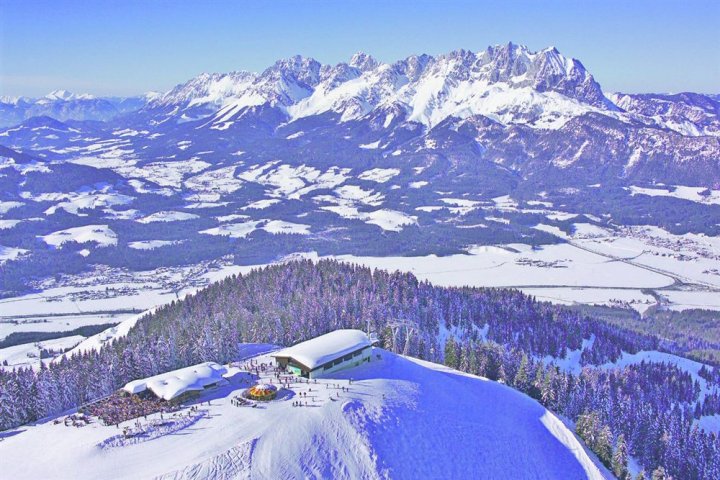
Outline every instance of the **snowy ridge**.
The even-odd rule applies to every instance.
[[[202,74],[161,95],[148,98],[144,112],[164,115],[178,123],[205,118],[200,128],[226,130],[245,115],[268,106],[290,121],[328,113],[336,114],[340,122],[378,117],[384,119],[379,125],[386,129],[399,122],[412,121],[433,128],[449,117],[464,118],[481,115],[505,125],[523,125],[540,129],[560,129],[572,119],[589,114],[598,114],[630,124],[658,127],[685,136],[720,136],[720,102],[711,96],[687,93],[676,95],[606,94],[579,60],[565,56],[552,46],[535,52],[524,46],[508,43],[476,52],[461,50],[439,55],[414,55],[392,63],[383,63],[364,53],[355,53],[348,63],[322,65],[312,58],[296,56],[278,61],[261,73],[241,72]]]
[[[117,325],[85,339],[72,349],[55,359],[54,361],[77,354],[81,354],[88,351],[99,351],[103,345],[112,341],[126,336],[132,328],[136,325],[137,321],[145,315],[153,312],[157,309],[155,308],[131,317],[123,321]]]
[[[94,423],[78,429],[49,422],[27,427],[18,434],[4,439],[0,467],[4,474],[16,479],[71,475],[75,478],[162,478],[185,479],[218,478],[330,478],[345,479],[368,478],[454,478],[472,472],[483,478],[580,478],[597,479],[612,478],[603,467],[597,466],[570,430],[558,418],[530,398],[506,386],[431,363],[375,349],[374,361],[311,384],[295,383],[280,392],[278,399],[255,408],[232,406],[231,399],[247,387],[248,374],[232,366],[226,376],[229,384],[203,393],[199,400],[210,405],[200,405],[201,417],[192,427],[165,435],[150,429],[151,442],[129,442],[106,450],[95,447],[118,435],[118,429]],[[306,393],[307,407],[293,407],[299,393]],[[152,415],[141,422],[148,425],[160,416]],[[257,362],[270,362],[270,356],[259,356]],[[188,406],[180,413],[187,418]],[[45,448],[49,441],[57,448]],[[342,391],[334,385],[350,388]]]
[[[553,47],[533,53],[526,47],[510,43],[506,45],[497,45],[476,53],[462,50],[439,56],[415,55],[391,64],[381,63],[365,53],[355,54],[349,62],[336,65],[321,65],[313,59],[297,56],[280,61],[260,74],[237,72],[226,74],[202,74],[149,102],[147,110],[174,108],[172,115],[206,106],[206,116],[219,109],[208,124],[210,128],[225,129],[247,108],[266,104],[280,109],[292,120],[328,112],[339,113],[343,122],[358,119],[374,111],[394,110],[405,113],[408,119],[433,127],[449,116],[462,118],[473,115],[485,115],[505,123],[518,123],[540,128],[559,128],[571,118],[590,112],[609,113],[617,109],[603,94],[600,87],[579,61],[563,56]],[[386,129],[397,115],[389,113],[385,118]]]

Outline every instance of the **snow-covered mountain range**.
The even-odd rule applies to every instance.
[[[328,112],[339,113],[342,121],[359,119],[376,110],[401,110],[406,120],[432,127],[449,117],[465,118],[481,114],[504,124],[519,124],[539,128],[559,129],[570,119],[593,112],[630,122],[639,122],[693,136],[720,135],[718,123],[718,102],[716,96],[687,93],[674,95],[605,93],[579,60],[563,56],[554,46],[533,53],[525,46],[510,43],[490,47],[478,52],[460,50],[437,56],[415,55],[393,63],[382,63],[366,53],[357,53],[346,63],[324,65],[311,58],[296,56],[278,61],[261,73],[241,72],[202,74],[163,93],[152,92],[141,96],[103,98],[57,90],[39,99],[0,97],[0,125],[11,125],[32,116],[47,115],[58,120],[108,120],[118,115],[142,109],[155,114],[163,113],[180,121],[211,115],[226,123],[245,108],[264,105],[279,108],[291,121]]]
[[[189,112],[214,114],[216,127],[220,129],[246,108],[264,105],[280,108],[290,121],[328,112],[340,114],[340,121],[358,120],[374,111],[401,112],[404,119],[432,127],[449,117],[464,118],[481,115],[502,123],[553,129],[561,128],[569,119],[595,112],[628,122],[639,122],[689,135],[719,135],[717,101],[703,95],[657,96],[653,98],[665,98],[664,114],[660,115],[640,106],[643,96],[614,95],[615,102],[605,96],[599,84],[578,60],[565,57],[552,47],[533,53],[526,47],[510,43],[491,47],[477,53],[461,50],[438,56],[415,55],[391,64],[382,63],[364,53],[355,54],[347,64],[323,65],[312,59],[299,56],[279,61],[261,73],[235,72],[224,74],[201,75],[148,102],[147,111],[164,111],[185,121]],[[386,124],[392,122],[392,113],[387,113]]]
[[[103,264],[130,266],[189,264],[231,255],[243,264],[301,251],[379,255],[464,252],[471,245],[517,241],[541,244],[560,240],[536,226],[550,215],[587,214],[601,224],[648,224],[679,232],[719,233],[717,196],[720,189],[720,102],[717,96],[696,94],[660,95],[606,94],[583,64],[550,48],[536,52],[511,43],[475,52],[461,50],[442,55],[417,55],[386,64],[360,52],[345,63],[326,65],[300,55],[279,61],[260,73],[202,74],[164,93],[130,98],[101,98],[58,91],[40,99],[2,99],[0,123],[14,125],[0,130],[0,244],[11,261],[0,274],[6,292],[15,290],[38,275]],[[137,245],[151,245],[163,252],[144,250]],[[568,229],[560,220],[551,220],[552,226]]]
[[[406,119],[431,127],[450,116],[463,118],[475,115],[485,115],[505,123],[520,123],[538,127],[556,128],[572,117],[592,111],[610,112],[617,109],[604,96],[598,84],[578,60],[565,58],[554,47],[534,53],[521,46],[509,44],[492,47],[477,53],[462,50],[435,57],[427,55],[413,56],[391,64],[381,63],[365,53],[355,54],[349,62],[336,65],[323,65],[312,59],[298,56],[277,62],[259,75],[243,72],[237,72],[224,75],[202,75],[179,86],[148,104],[149,109],[173,106],[173,114],[203,105],[210,111],[221,108],[216,114],[217,122],[228,122],[245,108],[267,104],[279,108],[292,120],[330,112],[339,113],[342,121],[357,120],[377,109],[391,111],[396,108],[402,111]]]
[[[24,120],[39,116],[48,116],[60,121],[74,120],[83,121],[88,120],[105,121],[110,120],[120,115],[138,110],[157,94],[151,93],[133,97],[97,97],[87,94],[75,94],[65,90],[56,90],[40,98],[16,97],[0,97],[0,128],[15,125]]]

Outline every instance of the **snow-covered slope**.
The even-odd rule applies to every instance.
[[[615,93],[608,96],[618,107],[628,112],[652,119],[659,125],[687,136],[720,136],[720,102],[712,96],[693,93],[667,94],[629,94]]]
[[[573,434],[556,417],[533,400],[505,386],[433,364],[376,350],[381,359],[314,384],[296,383],[287,391],[280,391],[279,399],[255,408],[232,406],[230,399],[246,387],[247,374],[233,367],[228,374],[230,384],[204,393],[200,407],[201,418],[177,432],[135,444],[101,448],[98,444],[122,431],[113,427],[103,427],[96,423],[79,429],[49,422],[19,429],[0,442],[0,469],[7,478],[173,478],[338,478],[462,478],[472,471],[474,478],[502,479],[610,478],[604,470],[596,466]],[[307,393],[308,407],[292,407],[300,393]],[[269,357],[258,357],[258,361],[269,361]],[[350,387],[347,392],[333,386]]]

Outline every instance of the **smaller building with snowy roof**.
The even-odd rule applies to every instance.
[[[307,378],[319,378],[338,371],[357,366],[370,360],[372,353],[372,342],[366,333],[360,330],[343,329],[334,331],[284,349],[272,355],[276,360],[279,366],[297,375]]]
[[[226,368],[214,362],[206,362],[200,364],[129,382],[122,388],[126,392],[132,394],[138,394],[149,390],[159,398],[166,400],[173,400],[190,391],[201,391],[207,387],[217,384],[223,380],[223,375],[227,373]]]

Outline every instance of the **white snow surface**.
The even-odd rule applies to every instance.
[[[709,190],[704,187],[678,186],[659,186],[655,188],[650,188],[634,186],[629,187],[632,195],[665,196],[681,199],[689,200],[694,202],[708,204],[720,205],[720,190]]]
[[[374,224],[387,231],[400,231],[407,225],[417,224],[417,217],[409,215],[399,211],[388,209],[382,209],[366,212],[360,212],[356,207],[344,205],[337,206],[325,206],[320,208],[334,213],[344,218],[351,219],[357,219],[369,224]]]
[[[16,201],[0,201],[0,215],[4,214],[8,212],[14,208],[17,208],[24,205],[24,203]]]
[[[269,220],[263,225],[262,229],[269,233],[276,234],[295,234],[306,235],[310,233],[310,225],[296,223],[278,220]]]
[[[0,442],[0,469],[5,477],[18,480],[40,478],[190,479],[213,478],[267,479],[296,478],[369,479],[392,478],[465,478],[470,471],[475,478],[551,479],[560,478],[612,478],[603,467],[597,466],[570,430],[560,420],[534,400],[506,386],[437,365],[375,349],[374,361],[313,383],[293,383],[289,389],[279,389],[278,399],[253,408],[232,406],[231,399],[248,387],[249,374],[235,367],[228,368],[228,384],[201,393],[199,408],[206,414],[183,430],[144,441],[104,450],[96,445],[120,433],[114,426],[106,427],[94,422],[83,428],[70,428],[47,421],[20,428]],[[306,393],[307,407],[292,407],[300,393]],[[267,384],[273,376],[267,375],[255,381]],[[269,356],[256,357],[257,362],[272,362]],[[349,387],[349,392],[330,387],[334,384]],[[143,424],[158,418],[152,414]]]
[[[134,326],[140,318],[147,314],[154,312],[156,309],[154,308],[147,311],[131,317],[124,320],[117,325],[92,336],[88,337],[77,345],[71,350],[67,352],[64,356],[69,357],[73,355],[91,351],[98,351],[105,344],[117,339],[125,337]]]
[[[51,215],[60,210],[64,210],[69,213],[82,216],[87,214],[80,214],[80,210],[103,208],[128,204],[132,202],[135,198],[114,192],[111,186],[106,185],[101,190],[87,190],[75,192],[51,194],[42,194],[34,198],[37,200],[46,200],[57,201],[59,202],[45,210],[45,215]],[[32,198],[26,196],[22,194],[23,198]]]
[[[272,188],[270,196],[276,198],[299,199],[313,190],[322,189],[330,189],[340,185],[349,178],[350,168],[331,167],[323,172],[315,168],[306,165],[294,166],[283,164],[278,161],[274,161],[261,165],[254,165],[239,175],[239,179],[249,182],[255,182],[264,186]]]
[[[128,247],[139,250],[151,250],[153,249],[176,244],[183,243],[179,241],[161,240],[146,240],[144,241],[136,241],[128,243]]]
[[[260,210],[267,208],[282,201],[278,199],[263,199],[251,203],[241,208],[243,210],[251,209]]]
[[[375,149],[379,148],[380,140],[371,143],[359,145],[359,148],[364,149]]]
[[[8,367],[16,367],[20,366],[25,367],[29,366],[39,368],[41,360],[47,363],[49,359],[40,360],[40,352],[42,348],[51,352],[61,352],[71,349],[86,338],[80,335],[74,335],[55,339],[45,340],[38,342],[27,343],[4,348],[0,349],[0,364],[7,362]]]
[[[438,286],[517,287],[539,287],[547,285],[560,285],[568,287],[630,287],[645,288],[662,287],[672,284],[672,279],[660,274],[640,269],[621,262],[608,262],[605,257],[579,249],[568,244],[548,245],[537,251],[527,244],[510,244],[497,246],[476,246],[469,248],[467,255],[459,254],[439,257],[435,255],[416,257],[364,257],[349,255],[335,256],[339,260],[392,271],[397,270],[413,273],[420,281],[427,280]]]
[[[173,211],[159,211],[144,217],[137,220],[140,223],[170,222],[178,221],[182,221],[194,219],[199,218],[198,215],[185,212]]]
[[[21,223],[21,220],[18,220],[11,219],[7,220],[0,220],[0,230],[9,229],[13,228],[15,226],[20,223]]]
[[[6,261],[15,259],[19,256],[27,252],[27,250],[19,248],[11,247],[7,247],[0,244],[0,265]]]
[[[250,220],[252,221],[237,223],[231,223],[220,225],[220,226],[200,231],[199,233],[211,235],[223,236],[227,236],[231,238],[244,238],[255,230],[260,221]]]
[[[98,244],[98,247],[112,246],[117,244],[117,235],[110,229],[108,225],[85,225],[87,226],[76,227],[58,231],[52,233],[41,237],[48,245],[58,247],[66,242],[73,241],[79,243],[93,242]]]
[[[394,168],[374,168],[374,169],[363,171],[358,177],[358,179],[376,182],[379,183],[385,183],[400,173],[400,169]]]
[[[264,230],[269,233],[276,234],[297,234],[306,235],[310,233],[310,225],[296,223],[279,220],[260,219],[237,223],[228,223],[205,230],[200,231],[199,233],[220,236],[228,236],[231,238],[244,238],[256,230]]]

